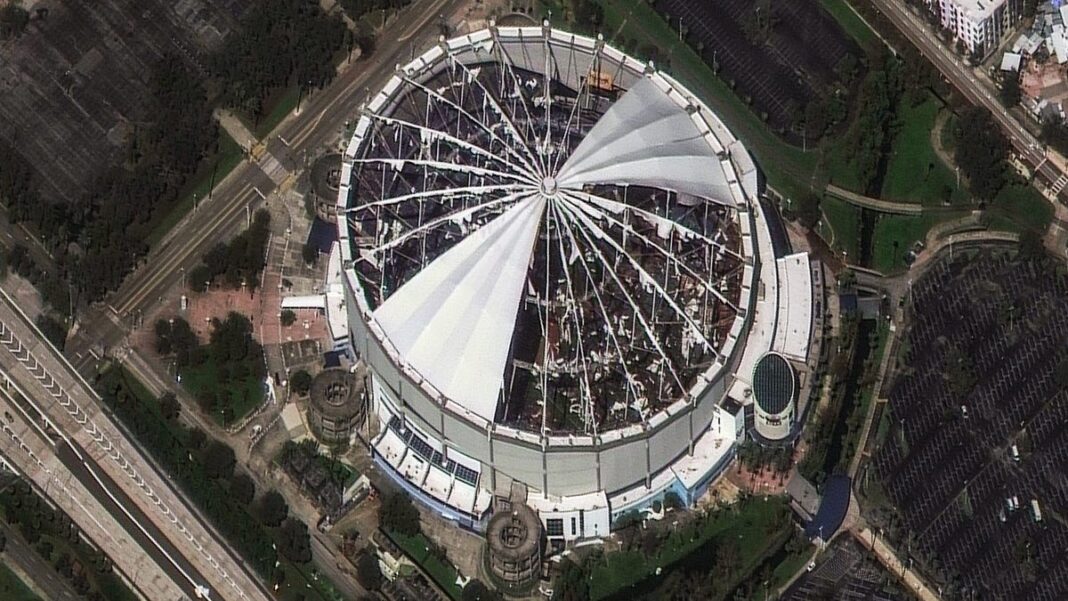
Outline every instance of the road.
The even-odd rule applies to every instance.
[[[300,114],[292,116],[280,125],[266,144],[266,149],[257,161],[242,163],[217,185],[208,199],[201,201],[197,210],[172,230],[148,256],[145,260],[102,305],[90,308],[81,318],[66,346],[66,354],[77,369],[85,375],[95,368],[100,357],[121,343],[134,321],[154,305],[195,266],[210,247],[245,227],[247,216],[262,202],[268,202],[275,191],[292,183],[293,175],[307,157],[337,140],[347,120],[354,120],[369,91],[384,84],[398,66],[409,61],[416,48],[416,43],[437,32],[439,16],[455,12],[469,0],[424,0],[406,9],[409,13],[396,19],[380,33],[374,55],[345,68],[331,84],[304,101]]]
[[[945,45],[925,21],[910,10],[905,3],[898,0],[872,0],[873,5],[883,13],[921,53],[926,58],[940,71],[947,81],[960,91],[970,102],[989,110],[1008,138],[1018,155],[1032,168],[1035,173],[1056,190],[1058,200],[1064,201],[1065,185],[1068,181],[1068,176],[1053,162],[1049,160],[1045,146],[1008,112],[993,93],[989,82],[984,80],[957,55]]]
[[[63,511],[89,540],[111,558],[115,567],[146,599],[195,599],[196,591],[177,569],[164,558],[162,566],[158,555],[149,556],[143,545],[148,541],[138,540],[131,530],[136,528],[114,503],[105,506],[106,499],[99,499],[86,488],[83,480],[73,474],[68,463],[58,457],[58,447],[66,443],[47,427],[47,423],[35,418],[16,400],[15,392],[5,385],[0,391],[0,409],[4,418],[0,425],[0,452],[6,463],[20,474],[56,507]],[[34,563],[30,558],[40,559],[34,551],[30,550],[21,557],[34,577],[40,576],[40,581],[49,591],[47,598],[63,599],[68,597],[63,581],[57,578],[54,570],[42,560]],[[195,579],[198,575],[188,573]]]
[[[82,597],[75,592],[68,582],[25,541],[18,529],[4,521],[0,521],[0,530],[5,534],[6,544],[1,561],[15,572],[38,596],[49,601],[81,601]]]
[[[44,338],[8,296],[0,289],[0,369],[12,388],[44,419],[63,442],[53,441],[55,449],[49,453],[88,490],[93,500],[110,511],[119,511],[137,528],[134,534],[142,557],[158,553],[157,563],[182,573],[175,581],[185,590],[189,584],[206,587],[213,592],[212,599],[269,600],[271,595],[223,538],[216,535],[209,525],[192,511],[165,477],[155,470],[102,409],[100,399],[91,388]]]

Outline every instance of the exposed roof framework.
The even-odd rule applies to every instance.
[[[744,263],[734,198],[718,147],[691,107],[669,94],[663,79],[641,78],[626,91],[605,82],[614,68],[599,51],[581,65],[572,53],[558,53],[545,40],[538,71],[529,56],[518,61],[502,44],[487,44],[476,61],[462,60],[445,50],[431,75],[403,73],[394,78],[396,93],[360,118],[364,136],[353,161],[348,210],[355,270],[376,322],[405,362],[444,395],[482,417],[534,431],[591,433],[646,419],[649,414],[684,396],[714,361],[737,315]]]

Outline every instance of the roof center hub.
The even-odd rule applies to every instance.
[[[557,183],[556,178],[550,175],[543,177],[540,188],[541,193],[545,196],[554,196],[557,191]]]

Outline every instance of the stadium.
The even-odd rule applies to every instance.
[[[812,293],[807,256],[797,254],[789,276],[760,201],[760,175],[751,157],[710,109],[674,79],[596,39],[544,27],[492,27],[438,44],[400,69],[363,107],[343,160],[338,202],[339,248],[352,352],[368,367],[369,437],[375,462],[413,496],[469,529],[484,529],[496,498],[520,498],[538,513],[551,544],[608,535],[612,522],[626,512],[646,510],[669,492],[692,504],[730,463],[746,429],[743,405],[751,405],[753,366],[770,350],[803,362],[807,355]]]

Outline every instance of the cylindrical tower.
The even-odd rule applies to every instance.
[[[327,443],[335,443],[348,440],[365,415],[362,382],[346,370],[338,368],[325,370],[316,376],[311,385],[308,419],[315,436],[321,441]]]
[[[512,506],[511,510],[499,512],[493,515],[487,528],[488,565],[493,574],[506,585],[512,587],[522,587],[536,579],[539,573],[541,558],[541,522],[533,510],[526,505],[518,504]]]
[[[755,429],[759,436],[770,441],[782,440],[790,436],[793,430],[795,412],[796,376],[792,367],[786,359],[778,353],[770,352],[759,359],[754,369],[753,380],[753,393],[755,400]]]

